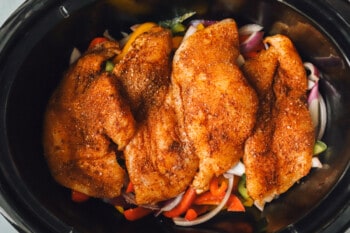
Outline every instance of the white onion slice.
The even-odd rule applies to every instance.
[[[199,217],[192,221],[189,221],[184,218],[180,217],[173,218],[173,220],[176,225],[183,226],[191,226],[200,224],[205,222],[209,220],[219,213],[223,208],[226,204],[230,196],[232,191],[233,185],[234,176],[232,175],[231,175],[228,180],[228,187],[226,193],[224,197],[219,205],[209,212]]]
[[[312,160],[312,167],[315,168],[322,168],[322,164],[319,159],[318,157],[313,157]]]
[[[242,176],[245,172],[245,168],[244,164],[240,161],[232,167],[227,171],[226,172],[224,175],[227,179],[229,177],[226,177],[226,174],[233,175]]]
[[[71,53],[69,61],[69,64],[72,64],[78,60],[81,56],[81,52],[75,47],[74,47]]]
[[[197,27],[190,25],[192,26],[189,26],[183,38],[183,41],[193,34],[197,31]]]
[[[260,25],[256,24],[249,24],[242,26],[239,30],[239,34],[242,35],[247,35],[251,34],[255,32],[261,31],[264,28]]]
[[[155,215],[156,216],[160,215],[161,213],[165,211],[169,211],[176,207],[180,202],[182,199],[184,192],[183,192],[177,196],[172,200],[160,209]]]

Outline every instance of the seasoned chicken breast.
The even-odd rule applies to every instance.
[[[125,99],[120,95],[116,78],[106,72],[101,71],[101,66],[106,60],[111,59],[120,52],[118,44],[107,41],[96,47],[87,51],[70,70],[65,76],[60,85],[51,98],[45,116],[43,141],[45,155],[53,177],[62,185],[94,197],[111,198],[119,195],[124,182],[125,172],[117,162],[116,149],[122,150],[129,142],[135,131],[135,122],[130,109]]]
[[[172,48],[171,45],[171,35],[170,31],[155,25],[154,27],[137,37],[132,44],[130,49],[123,59],[115,66],[113,73],[117,76],[121,83],[122,94],[128,99],[130,106],[135,117],[139,122],[147,118],[147,112],[150,106],[157,104],[157,100],[154,99],[160,87],[169,85],[170,79],[170,53]]]
[[[237,58],[239,54],[238,33],[235,21],[231,19],[227,19],[210,26],[187,37],[182,43],[174,55],[173,63],[172,82],[175,101],[175,109],[181,133],[181,140],[193,146],[199,159],[199,169],[194,178],[192,185],[199,193],[208,189],[209,183],[213,176],[222,174],[237,162],[243,155],[244,142],[251,133],[255,123],[258,101],[256,93],[246,80],[236,63]]]
[[[184,191],[189,187],[198,168],[198,160],[191,145],[182,142],[180,138],[181,133],[179,129],[173,104],[173,100],[170,92],[166,89],[159,92],[159,96],[163,92],[165,99],[160,107],[151,107],[148,118],[145,122],[138,130],[135,136],[127,146],[124,152],[130,180],[133,184],[135,192],[136,203],[141,204],[149,204],[154,203],[172,198]]]
[[[250,196],[255,200],[257,205],[264,206],[265,202],[269,202],[276,196],[286,191],[298,180],[309,173],[313,152],[314,140],[314,132],[311,117],[308,110],[306,102],[307,80],[303,64],[291,41],[287,37],[280,35],[265,38],[265,43],[269,46],[267,50],[261,51],[257,58],[253,58],[247,61],[243,68],[247,78],[254,84],[260,99],[260,105],[257,122],[254,132],[247,141],[245,146],[244,163],[246,167],[247,185],[247,189]]]
[[[179,138],[179,132],[172,102],[172,97],[169,91],[171,68],[171,59],[172,43],[170,31],[160,27],[155,26],[140,36],[134,41],[130,50],[115,68],[114,72],[121,82],[126,97],[129,101],[131,107],[139,126],[135,135],[125,149],[124,154],[126,165],[130,180],[133,185],[135,193],[135,199],[137,204],[151,204],[171,198],[177,195],[186,189],[190,183],[198,166],[196,158],[188,147],[181,142]]]

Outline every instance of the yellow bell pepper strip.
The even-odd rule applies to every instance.
[[[152,22],[146,22],[137,27],[135,31],[131,34],[129,40],[128,40],[123,48],[122,52],[116,57],[116,62],[118,62],[127,54],[130,49],[132,44],[138,36],[148,31],[156,25],[158,25]]]
[[[71,193],[71,197],[72,201],[79,203],[87,201],[90,197],[87,195],[78,191],[74,190],[72,190]]]
[[[153,212],[151,211],[153,210],[142,207],[134,207],[136,208],[132,208],[125,210],[124,211],[124,215],[126,219],[130,221],[134,221],[143,218]]]
[[[182,199],[178,205],[174,208],[172,210],[163,212],[164,216],[171,218],[177,217],[181,215],[187,211],[191,206],[197,195],[195,190],[193,187],[189,187],[184,194]]]

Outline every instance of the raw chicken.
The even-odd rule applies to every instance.
[[[126,165],[130,180],[133,185],[135,193],[135,199],[137,204],[150,204],[169,199],[177,195],[183,191],[189,186],[198,167],[198,160],[190,146],[185,144],[180,141],[179,134],[180,134],[173,106],[172,96],[169,90],[171,69],[170,71],[172,42],[170,31],[158,27],[153,27],[152,29],[136,39],[131,50],[115,69],[115,73],[122,82],[133,110],[138,120],[139,126],[135,135],[125,149],[124,154]]]
[[[270,201],[278,195],[286,191],[296,182],[301,178],[309,173],[313,152],[314,140],[314,132],[311,117],[308,110],[306,102],[307,80],[303,64],[291,41],[287,37],[280,35],[265,38],[265,43],[269,46],[267,50],[261,51],[257,58],[248,59],[243,67],[246,76],[256,88],[260,101],[260,106],[258,114],[257,123],[253,134],[247,141],[245,146],[244,163],[246,168],[247,186],[248,193],[255,201],[258,206],[263,207],[265,203]]]
[[[117,79],[108,73],[100,70],[106,60],[111,59],[120,51],[117,43],[107,41],[90,50],[73,65],[50,100],[45,117],[43,141],[45,155],[53,177],[62,185],[94,197],[111,198],[119,195],[124,182],[125,172],[117,162],[116,149],[122,150],[129,142],[135,132],[135,121],[125,99],[121,97],[117,88]]]
[[[129,51],[125,56],[115,67],[113,72],[118,78],[120,80],[122,93],[128,100],[133,113],[138,122],[147,118],[147,112],[150,106],[159,104],[157,97],[157,93],[160,87],[168,86],[170,82],[170,68],[171,62],[170,55],[172,47],[171,35],[170,31],[155,25],[154,27],[137,37],[134,42],[133,42]]]
[[[258,101],[257,95],[245,78],[236,63],[239,54],[238,33],[235,21],[231,19],[226,19],[194,33],[186,38],[175,53],[173,61],[172,86],[175,99],[175,109],[180,129],[180,140],[194,147],[195,152],[199,159],[199,169],[194,178],[192,185],[199,193],[208,189],[209,183],[213,176],[217,176],[223,173],[239,161],[242,156],[245,141],[251,133],[255,123]]]

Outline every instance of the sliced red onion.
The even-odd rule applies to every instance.
[[[261,43],[263,39],[264,33],[263,31],[259,31],[257,32],[253,32],[244,42],[240,44],[240,50],[242,54],[248,53],[255,49],[259,44],[260,43]]]
[[[319,80],[320,74],[316,66],[309,62],[305,62],[304,65],[304,66],[308,71],[309,69],[310,74],[308,75],[308,79],[313,81],[315,82]]]
[[[234,177],[235,176],[231,175],[228,180],[228,187],[226,193],[224,197],[218,206],[217,206],[212,210],[209,212],[205,214],[200,216],[194,220],[193,221],[189,221],[184,218],[180,217],[173,218],[173,220],[176,225],[183,226],[191,226],[200,224],[205,222],[209,220],[218,214],[223,208],[226,204],[231,194],[233,187],[233,183]]]
[[[75,47],[74,47],[71,53],[69,61],[69,64],[72,64],[78,60],[81,56],[81,52]]]
[[[264,28],[260,25],[256,24],[249,24],[242,26],[239,30],[239,34],[242,35],[249,35],[255,32],[258,32],[262,30]]]
[[[308,97],[308,107],[312,120],[314,127],[317,128],[319,124],[319,107],[320,109],[318,94],[318,83],[317,81],[311,90],[311,91]]]
[[[191,25],[195,27],[196,27],[200,24],[204,24],[202,25],[206,27],[212,25],[218,22],[219,21],[212,20],[196,19],[197,20],[193,20],[190,22],[190,26]]]
[[[322,93],[318,93],[319,105],[319,116],[320,114],[319,121],[320,122],[319,125],[317,139],[320,140],[321,140],[324,134],[327,122],[327,114],[326,105],[324,99],[321,94]]]
[[[154,215],[157,216],[161,214],[161,213],[165,211],[169,211],[176,207],[180,202],[182,199],[184,192],[183,192],[174,198],[165,203],[165,205]]]
[[[224,175],[227,179],[229,177],[226,177],[228,173],[228,175],[233,175],[242,176],[245,172],[245,168],[244,164],[240,161],[231,168],[227,171],[226,171]]]

